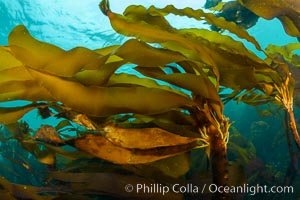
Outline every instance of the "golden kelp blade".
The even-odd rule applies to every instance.
[[[142,78],[135,75],[123,73],[121,74],[115,74],[111,76],[108,83],[107,82],[107,86],[113,87],[118,86],[128,85],[137,86],[141,86],[149,88],[154,88],[163,90],[167,91],[189,98],[187,94],[179,90],[171,88],[170,86],[165,85],[161,85],[157,83],[157,81],[147,78]]]
[[[267,53],[273,57],[278,57],[279,54],[287,61],[299,67],[300,67],[300,62],[294,62],[292,61],[296,61],[295,57],[296,58],[299,60],[299,55],[293,52],[296,51],[300,49],[300,43],[290,43],[283,46],[271,45],[273,44],[268,45],[265,50]]]
[[[15,27],[13,31],[10,34],[8,38],[8,43],[11,49],[16,47],[16,50],[12,50],[14,55],[24,63],[29,65],[32,66],[41,67],[45,66],[49,63],[63,55],[65,51],[62,49],[53,45],[38,41],[31,36],[28,31],[23,25],[20,25]]]
[[[132,128],[124,128],[116,126],[112,124],[109,124],[103,127],[104,133],[104,137],[109,140],[113,144],[124,148],[137,149],[149,149],[159,147],[175,146],[182,145],[196,141],[201,139],[199,138],[183,137],[164,130],[159,128],[138,128],[140,129]]]
[[[95,70],[100,68],[107,60],[110,56],[105,56],[86,48],[82,47],[77,47],[68,51],[66,51],[54,45],[39,41],[32,37],[28,31],[24,26],[20,25],[15,27],[12,31],[9,36],[9,48],[11,49],[11,53],[20,61],[24,64],[36,69],[41,69],[55,75],[66,77],[71,77],[76,73],[84,69],[90,70],[94,69]],[[1,52],[0,56],[6,52]],[[112,50],[117,47],[113,47]],[[98,52],[103,52],[99,50]]]
[[[88,86],[94,85],[95,86],[105,86],[110,78],[118,68],[125,64],[126,64],[127,61],[123,60],[119,61],[118,61],[106,63],[104,64],[96,70],[83,70],[75,74],[73,77],[81,83]]]
[[[10,48],[8,47],[1,46],[0,49],[0,71],[2,71],[2,70],[22,65],[22,63],[14,57],[12,53]]]
[[[134,36],[139,39],[146,42],[154,43],[158,43],[167,48],[171,50],[176,52],[180,52],[180,53],[188,58],[193,58],[204,62],[211,66],[215,66],[212,56],[208,54],[207,47],[203,45],[200,45],[189,39],[173,31],[172,32],[168,30],[168,27],[164,28],[156,26],[154,26],[142,20],[138,21],[134,21],[129,17],[124,16],[111,12],[109,9],[106,13],[110,20],[112,26],[117,32],[127,36]],[[158,23],[160,21],[154,21]],[[133,10],[134,8],[129,7]]]
[[[0,81],[0,102],[16,100],[20,100],[37,101],[39,100],[52,101],[54,100],[51,96],[47,90],[42,87],[39,86],[36,81],[31,80],[28,80],[24,81],[9,81],[1,83]]]
[[[160,80],[165,81],[172,84],[187,90],[191,91],[193,94],[202,96],[202,97],[213,100],[216,102],[220,102],[219,96],[218,95],[217,90],[209,80],[205,77],[198,75],[187,73],[176,73],[172,74],[169,74],[160,76],[156,76],[153,78],[156,78]]]
[[[102,65],[107,61],[108,57],[100,55],[97,53],[89,49],[82,47],[76,47],[66,52],[58,58],[48,63],[47,64],[47,65],[43,67],[43,71],[46,71],[55,75],[58,75],[66,77],[70,77],[79,72],[83,70],[93,70],[101,68]],[[49,52],[44,52],[47,53]]]
[[[240,28],[234,23],[226,21],[224,18],[218,17],[211,13],[205,13],[202,9],[194,10],[191,8],[178,9],[173,6],[174,5],[169,5],[164,8],[160,9],[153,6],[152,6],[148,9],[150,14],[156,15],[158,13],[162,15],[173,14],[183,16],[185,16],[199,20],[204,20],[212,25],[219,27],[219,28],[228,30],[232,33],[237,35],[239,37],[245,39],[255,45],[255,46],[258,50],[262,50],[255,38],[249,35],[248,32]]]
[[[6,69],[0,70],[0,84],[5,82],[12,81],[20,81],[33,80],[32,76],[30,75],[26,69],[26,67],[22,65],[14,67],[13,67]]]
[[[115,53],[115,55],[122,57],[123,59],[135,64],[146,67],[154,67],[163,66],[167,64],[182,61],[186,59],[184,56],[177,52],[171,51],[167,49],[156,48],[152,47],[141,41],[135,39],[131,39],[123,44],[121,47],[119,47]],[[138,54],[136,53],[139,52]]]
[[[204,36],[188,31],[177,30],[169,26],[162,26],[168,22],[161,16],[170,13],[177,13],[181,15],[185,15],[195,17],[194,14],[198,12],[190,9],[184,10],[176,10],[173,6],[166,7],[166,10],[153,8],[147,10],[141,6],[131,6],[126,9],[124,16],[111,12],[109,9],[106,13],[110,20],[112,27],[119,33],[129,36],[133,36],[143,41],[157,43],[164,47],[173,51],[179,52],[187,58],[187,60],[196,61],[204,64],[205,67],[211,69],[218,83],[220,79],[220,85],[234,89],[246,89],[259,86],[254,74],[254,68],[267,68],[268,66],[261,60],[246,50],[244,46],[239,42],[237,42],[237,46],[226,43],[223,49],[219,44],[215,44],[206,39]],[[250,41],[259,49],[257,42],[252,40],[247,36]],[[221,42],[226,38],[219,36],[217,40]],[[215,36],[217,34],[211,31],[211,34]],[[155,20],[158,15],[160,20]],[[246,38],[246,36],[241,36],[242,38]],[[235,40],[230,39],[230,42]],[[232,53],[232,46],[234,51]]]
[[[80,150],[88,153],[96,157],[118,164],[140,164],[152,162],[158,160],[180,154],[181,153],[186,152],[198,146],[197,142],[193,142],[182,145],[166,147],[154,148],[144,150],[136,149],[130,149],[117,146],[105,138],[101,135],[92,134],[88,134],[80,138],[74,139],[71,144]]]
[[[36,71],[32,69],[28,69],[32,75],[53,97],[57,101],[61,102],[72,109],[79,112],[94,116],[107,116],[112,114],[132,112],[142,114],[152,114],[164,112],[176,107],[188,105],[193,105],[193,102],[187,98],[173,93],[158,89],[139,87],[97,87],[95,86],[87,87],[76,82],[65,80],[55,76]]]

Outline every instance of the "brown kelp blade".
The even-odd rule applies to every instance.
[[[281,22],[287,34],[291,35],[292,36],[299,37],[300,35],[300,25],[299,21],[300,11],[300,2],[296,0],[287,0],[283,1],[271,0],[239,0],[240,3],[247,8],[253,12],[257,15],[269,20],[274,18],[277,17]]]
[[[6,179],[4,177],[0,177],[0,190],[1,198],[14,200],[15,199],[23,199],[42,200],[49,200],[54,198],[54,196],[50,195],[46,196],[40,193],[55,192],[56,192],[55,189],[48,188],[44,187],[37,187],[19,184],[11,183]]]
[[[159,128],[124,128],[116,126],[112,124],[108,124],[103,127],[104,135],[105,138],[115,145],[125,148],[134,149],[147,149],[159,147],[175,146],[182,145],[196,141],[201,140],[200,138],[184,137],[177,135]]]
[[[165,147],[160,147],[142,150],[140,149],[131,149],[125,148],[115,145],[111,142],[101,135],[88,134],[80,138],[74,139],[73,144],[75,147],[96,157],[118,164],[140,164],[147,163],[151,162],[183,153],[188,151],[198,146],[198,142],[192,142],[181,145]]]
[[[148,179],[137,176],[131,175],[125,175],[114,173],[73,173],[59,172],[55,172],[50,174],[50,178],[68,183],[64,186],[68,189],[72,191],[76,194],[101,194],[123,199],[155,199],[159,200],[168,199],[179,200],[183,199],[183,194],[176,194],[170,191],[164,195],[160,192],[152,192],[146,193],[140,190],[137,190],[137,186],[140,184],[144,184],[146,186],[153,186],[156,184],[161,187],[165,186]],[[125,188],[127,187],[133,186],[131,193],[125,190],[132,188]]]

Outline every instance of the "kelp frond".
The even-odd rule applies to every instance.
[[[100,2],[99,7],[103,14],[106,15],[107,15],[107,12],[110,11],[109,1],[108,0],[104,0]]]

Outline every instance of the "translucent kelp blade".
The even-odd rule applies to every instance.
[[[127,63],[127,61],[121,60],[122,61],[110,62],[105,64],[100,67],[100,69],[94,70],[84,70],[77,73],[73,76],[73,77],[81,83],[88,86],[92,85],[101,86],[106,86],[108,81],[115,71],[122,66]]]
[[[183,16],[185,16],[199,20],[204,20],[210,24],[229,31],[234,34],[243,39],[245,39],[255,45],[255,46],[258,50],[262,50],[260,46],[254,37],[250,36],[247,31],[238,27],[235,23],[226,21],[224,18],[220,17],[216,17],[214,14],[210,13],[205,13],[202,9],[194,10],[191,8],[178,9],[173,6],[174,5],[169,5],[164,8],[160,9],[153,6],[152,6],[148,9],[150,14],[155,16],[159,13],[161,15],[173,14]]]
[[[300,1],[296,0],[287,0],[283,1],[273,0],[239,0],[240,3],[247,8],[253,12],[257,15],[269,20],[275,18],[273,17],[277,17],[281,22],[282,23],[287,34],[298,37],[300,36],[300,25],[299,21],[300,11]]]
[[[98,54],[102,55],[103,56],[109,55],[110,54],[116,50],[116,49],[120,47],[120,45],[112,45],[114,46],[109,46],[93,50],[95,52]]]
[[[157,81],[147,78],[137,77],[139,76],[128,74],[123,73],[121,74],[115,74],[111,76],[108,83],[107,82],[107,86],[113,86],[113,87],[117,86],[128,85],[137,86],[141,86],[149,88],[154,88],[163,90],[184,96],[188,98],[189,98],[188,95],[183,92],[182,92],[179,90],[166,85],[162,85],[157,83]]]
[[[53,99],[48,91],[38,85],[36,81],[31,80],[28,80],[24,81],[14,81],[0,82],[0,102],[16,100],[20,100],[37,101],[39,100],[52,101]]]
[[[152,67],[163,66],[167,64],[182,61],[186,59],[184,56],[179,53],[165,49],[158,48],[152,47],[141,41],[139,41],[135,39],[131,39],[123,44],[115,53],[115,55],[117,55],[121,57],[129,62],[142,66],[147,67]],[[139,52],[138,54],[136,53]]]
[[[159,128],[142,128],[138,129],[134,128],[124,128],[116,126],[112,124],[109,124],[103,127],[104,133],[104,137],[109,140],[113,144],[124,148],[133,149],[149,149],[159,147],[175,146],[182,145],[195,141],[202,140],[199,138],[183,137],[172,133]]]
[[[20,26],[16,26],[10,34],[8,38],[8,43],[11,48],[17,47],[15,48],[17,49],[12,49],[14,56],[15,56],[24,63],[29,65],[31,66],[40,67],[38,68],[46,66],[49,63],[63,55],[65,51],[62,49],[53,45],[43,42],[41,42],[32,37],[28,31],[23,25],[18,25]]]
[[[197,148],[198,145],[197,142],[193,142],[182,145],[155,148],[143,150],[137,149],[129,149],[114,145],[114,144],[101,135],[92,134],[88,134],[80,138],[78,138],[73,141],[73,145],[77,148],[94,156],[117,164],[140,164],[147,163],[151,162],[183,153],[189,151],[194,148]]]
[[[86,194],[87,190],[91,194],[102,194],[118,198],[119,199],[140,199],[144,200],[148,199],[165,200],[163,199],[182,200],[184,195],[180,194],[176,194],[171,191],[162,195],[162,193],[149,193],[146,195],[142,192],[137,193],[135,190],[129,193],[124,190],[125,185],[130,183],[130,184],[135,186],[142,183],[148,186],[152,185],[157,184],[154,180],[150,180],[146,178],[140,176],[130,175],[126,175],[114,173],[77,173],[55,172],[50,173],[50,177],[60,182],[66,182],[63,187],[66,191],[70,190],[75,192],[73,193],[82,194],[80,193]],[[162,188],[164,186],[161,184]]]
[[[276,81],[277,85],[281,83],[283,78],[287,76],[291,76],[289,87],[293,87],[295,91],[290,91],[294,96],[299,94],[300,90],[300,55],[298,55],[295,51],[300,49],[300,44],[298,43],[291,43],[283,46],[269,45],[265,50],[272,59],[271,62],[276,68],[277,72],[278,70],[278,74],[280,74],[279,81]],[[271,77],[274,79],[274,76]]]
[[[273,45],[271,44],[266,47],[265,51],[270,55],[273,57],[276,57],[276,55],[280,54],[285,60],[299,67],[300,67],[300,62],[298,63],[294,61],[297,61],[297,56],[299,60],[300,55],[295,54],[297,53],[292,52],[300,49],[300,43],[289,43],[289,44],[281,46]]]
[[[44,70],[48,72],[53,74],[62,76],[67,77],[73,76],[74,74],[83,70],[89,70],[98,69],[107,61],[108,57],[106,56],[99,55],[99,54],[89,49],[82,47],[77,47],[75,48],[65,52],[64,54],[57,59],[53,60],[46,65],[43,69]]]
[[[194,61],[198,61],[211,68],[213,73],[216,78],[217,82],[220,80],[220,84],[237,90],[237,86],[244,88],[257,86],[257,82],[254,75],[254,67],[268,67],[257,57],[248,52],[239,42],[237,46],[233,45],[229,45],[229,41],[223,48],[219,44],[215,44],[207,39],[199,34],[192,34],[167,27],[163,27],[161,23],[151,19],[157,17],[157,15],[161,18],[161,13],[153,16],[149,14],[145,8],[141,9],[141,5],[135,11],[133,5],[124,12],[129,16],[124,16],[107,11],[108,16],[114,29],[119,33],[130,36],[134,36],[144,41],[157,43],[170,50],[179,52],[188,58],[188,60]],[[246,79],[240,79],[241,73],[248,74]],[[207,36],[211,38],[217,35],[212,32],[212,36]],[[218,40],[224,40],[220,35]],[[238,48],[241,48],[241,55],[239,52]],[[231,78],[226,78],[228,74]],[[222,76],[219,70],[222,70]]]
[[[209,49],[204,45],[199,44],[199,43],[192,40],[185,36],[176,33],[175,29],[171,29],[171,32],[169,27],[155,26],[146,22],[142,18],[139,20],[132,20],[132,17],[128,17],[117,14],[112,12],[108,10],[106,13],[110,20],[112,26],[117,32],[127,36],[133,36],[143,41],[153,43],[157,43],[173,51],[178,52],[190,59],[194,59],[202,61],[210,66],[215,66],[213,59],[209,53]],[[143,12],[145,11],[140,9],[143,13],[142,14],[147,15],[147,12]],[[159,20],[154,22],[160,23]],[[133,6],[129,8],[134,9]],[[138,13],[140,17],[141,13]]]
[[[111,114],[133,112],[143,114],[151,114],[164,112],[173,108],[193,104],[190,99],[176,94],[159,89],[152,88],[136,87],[87,87],[76,82],[65,80],[55,76],[43,73],[30,69],[28,69],[32,75],[43,87],[47,89],[52,96],[58,101],[64,104],[74,110],[94,116],[107,116]],[[80,94],[80,98],[78,98],[78,94]]]
[[[4,70],[5,69],[14,67],[22,65],[22,63],[14,57],[12,53],[10,48],[8,47],[1,46],[0,49],[0,71]]]
[[[256,55],[248,49],[245,46],[242,42],[235,40],[231,37],[227,35],[224,35],[218,32],[205,29],[189,28],[184,29],[178,30],[181,34],[188,35],[191,37],[198,38],[204,38],[209,41],[212,45],[209,46],[214,49],[218,49],[225,51],[230,52],[233,54],[238,54],[241,56],[246,56],[250,58],[252,60],[256,62],[262,63],[263,61]]]
[[[185,29],[179,31],[188,34],[196,40],[199,37],[205,36],[205,38],[211,42],[209,46],[214,55],[214,60],[218,69],[220,76],[220,85],[228,87],[234,89],[246,89],[254,87],[257,87],[258,82],[254,75],[257,70],[261,70],[274,71],[268,66],[266,62],[255,55],[251,52],[240,42],[236,41],[229,37],[216,32],[206,30],[202,29]],[[241,80],[240,77],[245,77]]]
[[[213,101],[221,103],[218,94],[217,90],[213,84],[205,77],[187,73],[173,73],[175,74],[171,74],[155,77],[156,78],[160,80],[165,81],[172,84],[182,88],[190,91],[195,95],[199,95],[205,98],[213,100]]]
[[[76,73],[84,69],[97,69],[101,67],[107,60],[110,56],[104,56],[100,54],[89,49],[83,47],[79,47],[66,51],[54,45],[39,41],[32,37],[28,31],[24,26],[20,25],[20,26],[15,27],[9,36],[9,46],[13,55],[24,64],[32,67],[36,69],[42,69],[47,72],[53,74],[66,77],[70,77]],[[106,48],[107,51],[110,48]],[[115,48],[111,48],[112,51]]]

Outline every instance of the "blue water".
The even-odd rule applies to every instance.
[[[95,49],[114,44],[118,44],[127,40],[122,36],[120,36],[113,31],[107,18],[100,11],[98,7],[99,0],[33,0],[0,0],[0,45],[7,45],[7,37],[11,30],[17,25],[22,24],[26,26],[30,32],[32,36],[42,41],[56,45],[64,49],[68,50],[78,46],[83,46],[91,49]],[[283,45],[292,42],[297,42],[295,38],[287,36],[278,20],[276,19],[269,21],[260,18],[256,25],[248,30],[251,35],[255,37],[264,49],[268,44]],[[252,131],[253,122],[260,120],[255,107],[248,106],[242,103],[231,102],[225,105],[225,113],[239,130],[243,134],[250,137]],[[153,0],[110,0],[111,8],[114,12],[120,13],[128,6],[134,4],[141,4],[146,6],[153,5],[160,7],[164,7],[165,5],[172,4],[179,8],[187,7],[191,7],[195,9],[202,8],[205,2],[204,0],[165,0],[161,1]],[[59,121],[52,118],[42,121],[38,116],[36,111],[32,111],[21,119],[30,123],[31,127],[36,130],[43,124],[49,124],[56,125]],[[180,28],[206,26],[201,23],[187,18],[180,18],[173,16],[167,16],[173,26]],[[282,128],[281,120],[276,119],[273,117],[267,117],[264,120],[273,125],[268,130],[268,136],[270,136]],[[260,56],[264,56],[250,44],[245,41],[245,45]],[[276,156],[272,155],[264,160],[274,165],[279,160],[272,162]],[[4,105],[8,106],[17,106],[25,103],[20,101]],[[258,143],[257,150],[262,152],[265,146]],[[263,155],[268,154],[264,151]],[[279,122],[274,124],[274,121]]]

